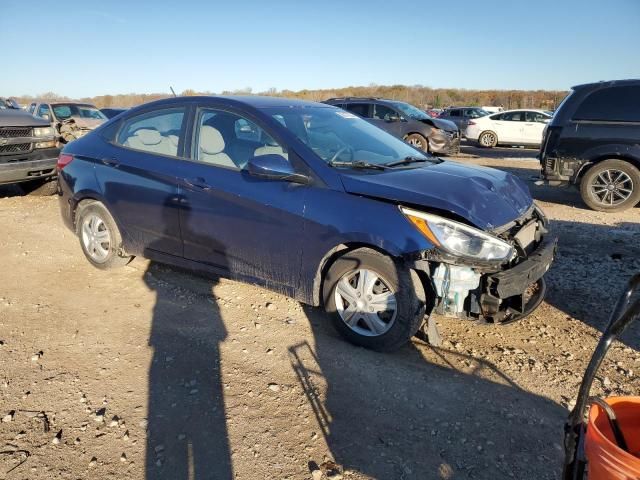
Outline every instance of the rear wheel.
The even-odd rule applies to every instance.
[[[481,147],[488,148],[492,148],[496,146],[498,142],[498,138],[495,132],[491,131],[483,131],[478,138],[478,142]]]
[[[331,316],[334,326],[343,337],[353,344],[378,351],[391,351],[400,348],[418,331],[425,314],[425,292],[416,273],[382,254],[368,248],[360,248],[347,253],[335,261],[325,277],[323,292],[325,309]]]
[[[426,138],[419,134],[415,133],[408,135],[404,138],[405,142],[409,144],[414,147],[426,152],[428,149],[428,143]]]
[[[611,212],[622,211],[633,207],[640,202],[640,171],[633,165],[627,161],[616,159],[610,159],[598,163],[589,169],[584,175],[580,184],[580,190],[583,201],[593,210]]]
[[[133,258],[124,252],[121,235],[113,218],[104,205],[96,201],[90,201],[79,204],[76,216],[76,230],[83,252],[91,264],[101,269],[108,269],[126,265]]]
[[[27,182],[21,183],[20,186],[24,193],[28,195],[37,196],[49,196],[53,195],[57,193],[57,179],[39,179]]]

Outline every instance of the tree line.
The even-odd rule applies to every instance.
[[[449,106],[501,106],[506,109],[525,108],[536,108],[554,110],[568,93],[567,91],[531,90],[476,90],[449,88],[432,88],[421,85],[394,85],[388,86],[371,84],[367,86],[356,86],[332,89],[302,90],[297,91],[272,89],[262,92],[254,92],[250,87],[229,91],[218,92],[222,95],[265,95],[294,98],[313,101],[320,101],[333,97],[357,96],[386,98],[408,102],[421,108],[441,108]],[[129,107],[172,96],[167,92],[161,93],[142,94],[134,93],[96,96],[74,99],[93,104],[99,108],[110,107]],[[50,101],[63,101],[72,99],[52,92],[48,92],[37,96],[24,96],[14,97],[20,104],[29,104],[35,100]],[[183,96],[202,95],[214,95],[210,91],[201,92],[188,89],[181,92]]]

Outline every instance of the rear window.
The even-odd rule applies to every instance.
[[[574,115],[574,120],[640,122],[640,86],[618,86],[597,90],[586,97],[576,111]]]

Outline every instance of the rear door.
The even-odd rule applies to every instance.
[[[244,170],[250,157],[276,153],[290,160],[293,154],[266,132],[255,119],[233,110],[218,108],[201,108],[196,112],[190,162],[181,181],[182,198],[181,221],[185,257],[243,277],[265,280],[271,284],[294,288],[298,286],[304,239],[304,208],[306,195],[310,187],[281,180],[270,180],[253,177]],[[244,136],[250,132],[252,137]]]
[[[126,236],[140,253],[150,250],[181,257],[183,252],[178,211],[181,205],[177,179],[182,176],[185,164],[183,153],[186,124],[189,108],[184,104],[174,104],[169,107],[159,107],[123,120],[114,140],[109,143],[96,163],[96,176],[108,207]]]

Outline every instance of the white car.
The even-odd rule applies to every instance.
[[[538,146],[542,143],[543,130],[552,117],[543,110],[521,109],[517,110],[510,110],[474,119],[469,122],[464,135],[469,140],[477,141],[480,146],[490,148],[500,145],[515,145]]]

